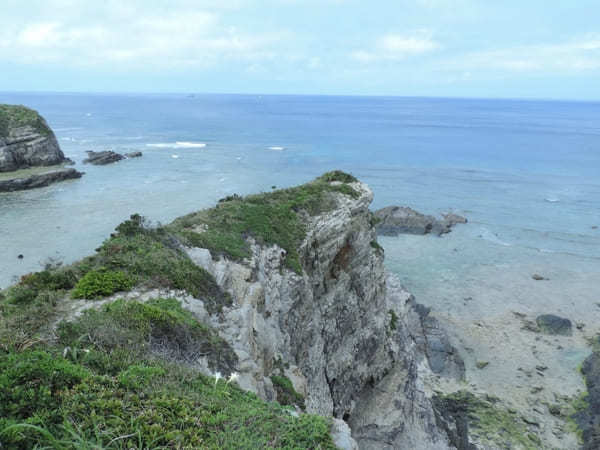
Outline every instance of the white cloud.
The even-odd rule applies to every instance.
[[[596,34],[589,34],[560,43],[527,45],[493,50],[475,52],[457,56],[451,61],[446,61],[442,64],[447,68],[461,70],[482,71],[497,70],[512,73],[540,73],[549,74],[570,73],[600,69],[600,36]]]
[[[272,58],[273,46],[287,39],[289,33],[281,31],[263,31],[255,33],[246,32],[226,24],[215,10],[208,11],[181,8],[170,9],[162,14],[155,9],[153,13],[139,13],[145,9],[126,7],[113,7],[109,0],[104,6],[99,6],[94,16],[79,17],[75,15],[51,16],[49,20],[34,20],[25,17],[22,21],[0,19],[0,61],[28,63],[39,63],[50,62],[82,67],[116,63],[129,67],[149,66],[172,66],[176,64],[188,66],[207,66],[221,60],[258,60]],[[60,3],[66,0],[51,0]]]
[[[371,49],[367,50],[362,49],[351,52],[351,57],[358,62],[365,64],[380,61],[386,61],[400,60],[408,57],[432,52],[441,48],[441,45],[433,39],[431,33],[427,30],[420,30],[411,34],[400,34],[392,33],[381,36],[377,39]]]

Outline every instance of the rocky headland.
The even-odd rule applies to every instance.
[[[0,442],[24,448],[50,444],[48,435],[64,440],[72,436],[106,445],[118,438],[124,447],[146,446],[228,448],[452,449],[573,448],[576,428],[571,399],[555,399],[544,410],[540,404],[516,404],[477,388],[466,376],[465,365],[449,334],[429,308],[420,305],[384,267],[384,252],[377,242],[376,217],[368,208],[374,196],[368,186],[343,172],[330,172],[305,185],[258,195],[225,197],[213,208],[189,214],[165,226],[153,226],[136,214],[126,221],[90,257],[66,267],[54,267],[22,277],[21,281],[0,294],[0,368],[6,371],[0,379]],[[540,320],[563,332],[567,323],[548,316]],[[592,373],[598,364],[591,359],[583,373]],[[548,423],[561,430],[562,437],[554,437]],[[28,423],[43,431],[28,434]],[[495,370],[482,362],[479,372]],[[550,374],[554,364],[537,371]],[[596,416],[581,412],[581,421]],[[531,335],[540,333],[533,321]],[[594,424],[584,437],[597,432]]]
[[[76,172],[72,169],[64,170],[60,165],[72,163],[62,152],[54,134],[42,116],[35,111],[20,105],[0,105],[0,173],[11,173],[33,168],[46,167],[52,170],[45,174],[22,175],[25,171],[15,176],[14,179],[6,178],[0,184],[0,192],[41,187],[54,182],[81,177],[81,173]]]

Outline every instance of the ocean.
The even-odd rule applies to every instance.
[[[181,215],[210,206],[225,195],[259,192],[306,182],[328,170],[342,169],[368,183],[375,193],[373,209],[393,204],[409,206],[430,215],[453,211],[470,219],[447,236],[406,236],[379,238],[386,252],[386,265],[421,302],[436,308],[440,315],[472,314],[474,308],[485,308],[487,315],[513,304],[559,312],[569,303],[600,304],[600,228],[600,179],[600,103],[582,102],[416,98],[236,95],[107,95],[0,93],[0,103],[24,104],[40,111],[54,130],[65,154],[76,162],[76,168],[87,172],[82,179],[24,192],[0,194],[0,287],[5,287],[30,271],[39,270],[50,258],[68,263],[92,253],[120,222],[136,212],[163,224]],[[101,167],[82,165],[86,150],[110,150],[119,152],[142,151],[144,156]],[[531,283],[532,272],[547,276],[554,284]],[[571,313],[586,316],[594,309],[587,307]]]

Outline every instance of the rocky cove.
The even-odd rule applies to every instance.
[[[266,194],[225,197],[213,208],[186,215],[165,226],[153,226],[136,214],[126,221],[91,256],[69,266],[52,267],[26,276],[1,294],[0,357],[3,369],[0,423],[0,441],[19,449],[48,443],[48,435],[65,440],[73,430],[80,439],[97,439],[105,446],[118,436],[135,435],[118,442],[125,449],[136,443],[174,447],[187,445],[214,448],[256,448],[260,447],[377,449],[576,448],[576,419],[584,423],[587,442],[594,436],[594,404],[582,398],[557,398],[545,407],[514,402],[474,388],[465,380],[465,363],[435,314],[417,302],[383,266],[384,252],[377,242],[376,217],[368,209],[374,196],[368,186],[343,172],[330,172],[305,185]],[[96,425],[86,411],[106,422],[103,436],[94,435]],[[591,359],[584,372],[593,373],[595,363]],[[561,427],[560,438],[551,433],[554,427]],[[119,420],[107,420],[114,412]]]

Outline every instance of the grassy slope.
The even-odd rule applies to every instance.
[[[288,251],[290,268],[301,271],[296,248],[305,233],[300,214],[317,214],[334,206],[333,191],[355,197],[357,193],[345,183],[355,180],[346,174],[334,171],[302,187],[222,202],[219,207],[176,221],[166,229],[146,227],[141,216],[135,215],[118,227],[115,233],[98,248],[96,254],[67,267],[56,267],[22,277],[20,282],[0,294],[0,443],[9,448],[207,448],[333,448],[326,419],[309,415],[294,417],[281,405],[264,402],[252,394],[240,391],[234,384],[207,378],[194,371],[190,365],[197,356],[207,356],[210,368],[229,374],[236,365],[235,353],[211,328],[199,323],[173,299],[158,299],[146,303],[118,300],[86,312],[74,322],[61,322],[55,335],[49,333],[49,325],[55,322],[60,304],[73,298],[97,299],[137,286],[176,288],[205,299],[206,308],[215,314],[232,301],[218,286],[210,274],[193,264],[181,250],[176,236],[194,238],[186,227],[207,224],[211,233],[210,249],[230,256],[245,257],[249,251],[244,239],[248,234],[265,243],[277,243]],[[292,389],[289,403],[300,403]],[[281,389],[289,388],[282,377]],[[235,248],[242,252],[232,255]]]
[[[245,238],[252,235],[259,243],[276,244],[286,250],[285,266],[299,273],[303,272],[298,252],[298,248],[306,233],[305,226],[301,218],[301,214],[315,215],[332,209],[336,206],[332,193],[340,193],[356,198],[359,194],[348,184],[357,180],[353,176],[338,171],[327,173],[311,182],[297,187],[246,197],[233,196],[222,199],[216,207],[184,216],[175,220],[168,228],[178,236],[182,241],[191,246],[206,248],[210,250],[213,256],[224,255],[232,259],[241,260],[250,256],[250,248]]]
[[[47,135],[52,133],[41,117],[36,111],[20,105],[8,105],[0,104],[0,138],[8,136],[10,128],[30,125],[42,135]]]

